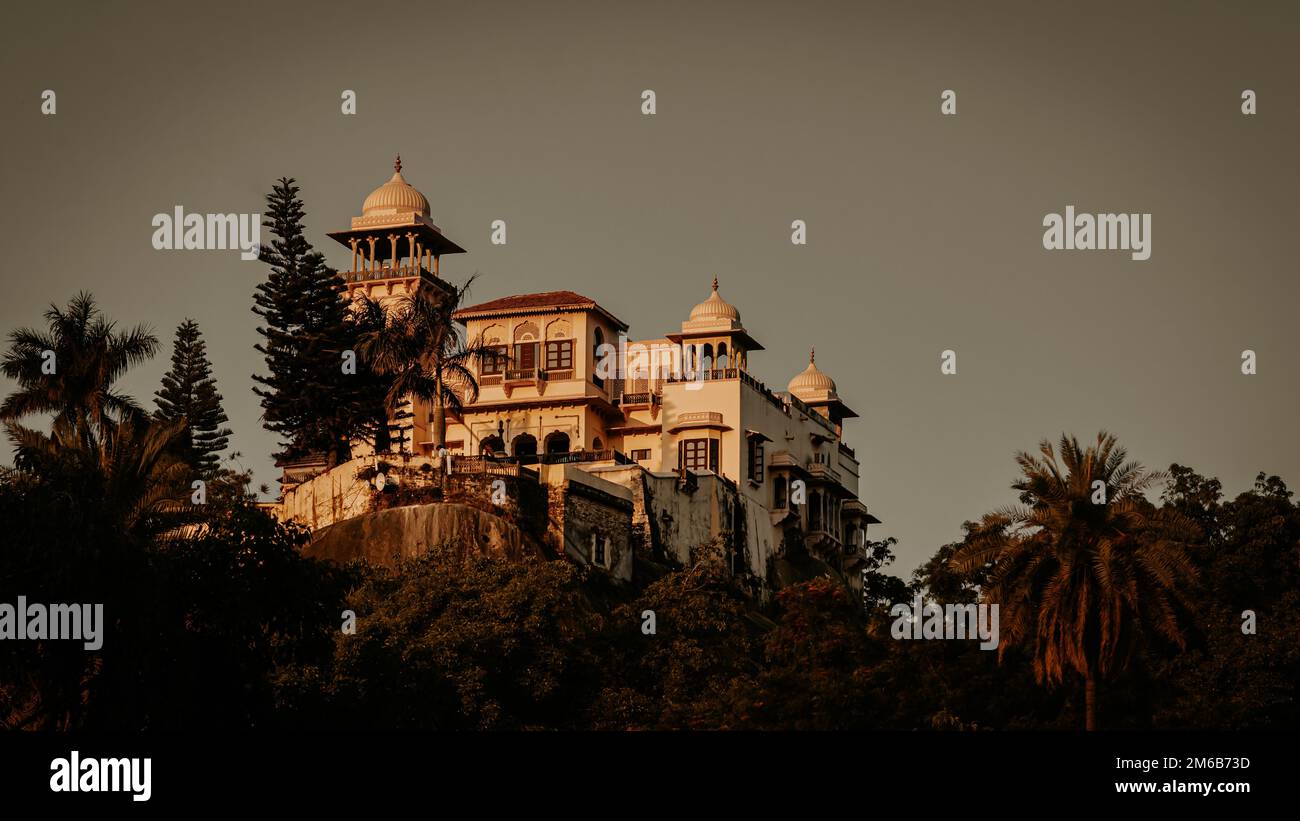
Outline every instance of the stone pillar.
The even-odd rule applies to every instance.
[[[409,267],[414,270],[417,266],[416,239],[416,235],[413,233],[406,233],[406,237],[408,241],[408,247]]]
[[[369,246],[369,255],[368,270],[370,274],[374,273],[376,237],[371,236],[367,238]]]
[[[390,269],[396,269],[397,265],[397,245],[398,235],[389,233],[388,238],[390,242]]]
[[[357,238],[350,238],[349,242],[352,252],[352,267],[351,269],[354,274],[357,270],[358,242]]]

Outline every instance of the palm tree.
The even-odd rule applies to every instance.
[[[435,452],[445,447],[447,412],[462,413],[464,403],[477,400],[479,387],[471,364],[489,351],[480,340],[467,341],[452,315],[464,303],[474,276],[464,286],[445,289],[423,279],[414,293],[401,296],[388,312],[383,326],[362,336],[358,351],[375,371],[392,378],[384,401],[389,410],[399,412],[409,399],[418,399],[433,404],[432,436]]]
[[[200,518],[189,502],[193,472],[176,444],[183,440],[187,422],[184,418],[168,421],[133,416],[88,439],[63,419],[56,419],[49,435],[9,421],[4,424],[15,449],[15,466],[21,471],[48,481],[59,482],[93,496],[94,503],[122,534],[148,539],[163,536]]]
[[[0,419],[12,421],[37,413],[52,413],[55,419],[83,440],[108,430],[124,420],[144,414],[133,398],[115,391],[112,384],[132,366],[148,359],[157,351],[160,342],[144,325],[122,332],[115,331],[115,324],[103,316],[90,293],[80,292],[62,309],[52,304],[45,314],[48,331],[21,328],[9,333],[10,346],[0,365],[0,370],[20,387],[0,404]]]
[[[101,312],[91,294],[79,292],[63,310],[52,304],[45,314],[49,330],[43,332],[25,328],[12,331],[0,370],[18,382],[18,389],[0,404],[0,418],[15,449],[15,465],[20,471],[49,481],[59,476],[94,499],[125,534],[156,536],[193,517],[187,504],[189,471],[175,446],[183,437],[187,421],[182,417],[172,422],[154,421],[130,396],[114,391],[114,384],[130,367],[149,358],[159,347],[158,339],[143,325],[121,333]],[[17,420],[39,413],[52,414],[49,434],[26,427]]]
[[[1082,448],[1076,439],[1062,435],[1056,451],[1046,439],[1040,445],[1041,456],[1022,452],[1015,458],[1023,475],[1011,486],[1021,492],[1021,503],[986,515],[951,561],[963,574],[982,568],[989,570],[988,584],[981,590],[984,601],[1000,603],[1001,638],[999,659],[1009,646],[1023,645],[1031,651],[1036,679],[1053,687],[1070,671],[1085,680],[1086,730],[1097,729],[1097,686],[1125,665],[1136,642],[1153,632],[1182,648],[1186,643],[1177,618],[1177,606],[1185,601],[1186,585],[1197,577],[1183,546],[1195,536],[1195,525],[1176,511],[1155,508],[1143,494],[1163,477],[1130,460],[1114,437],[1102,431],[1093,447]]]

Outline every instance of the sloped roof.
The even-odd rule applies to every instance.
[[[572,291],[562,290],[529,294],[513,295],[458,309],[453,315],[455,319],[463,321],[470,319],[565,311],[593,311],[603,314],[621,329],[627,329],[628,325],[603,308],[592,299]]]

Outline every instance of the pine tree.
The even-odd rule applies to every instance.
[[[186,428],[179,440],[182,456],[198,476],[206,478],[214,477],[220,464],[220,454],[227,446],[231,430],[222,426],[228,421],[206,352],[206,346],[197,322],[187,318],[176,330],[171,369],[163,376],[161,389],[156,392],[157,418],[167,421],[187,420]]]
[[[366,327],[351,316],[344,295],[346,283],[304,236],[305,209],[292,178],[281,178],[267,197],[267,214],[263,222],[274,238],[262,248],[261,259],[272,267],[266,281],[258,285],[253,311],[265,321],[258,331],[265,340],[255,348],[266,357],[269,376],[254,375],[266,427],[282,436],[280,458],[290,459],[323,454],[331,465],[349,459],[353,437],[374,434],[377,420],[382,418],[382,386],[376,391],[371,375],[345,373],[342,366],[343,351],[356,349],[357,337]]]

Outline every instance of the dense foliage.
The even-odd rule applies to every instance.
[[[940,548],[908,583],[884,572],[893,559],[893,540],[868,544],[861,597],[830,575],[785,588],[765,607],[744,596],[727,570],[725,542],[697,546],[691,567],[666,570],[651,583],[629,588],[563,560],[513,562],[450,543],[392,570],[361,565],[341,568],[302,557],[307,532],[273,519],[248,493],[247,476],[219,470],[205,502],[190,496],[191,466],[184,457],[185,418],[151,418],[114,386],[127,367],[151,354],[157,343],[144,328],[119,333],[85,294],[46,314],[48,330],[12,333],[3,365],[19,386],[0,411],[17,454],[15,469],[0,472],[0,602],[103,603],[106,623],[102,648],[52,640],[0,641],[0,727],[136,730],[208,726],[224,728],[585,729],[946,729],[1147,728],[1300,728],[1300,510],[1282,479],[1260,473],[1253,488],[1226,500],[1220,482],[1178,464],[1159,477],[1128,461],[1110,436],[1085,449],[1069,438],[1039,458],[1020,455],[1019,503],[967,524],[963,541]],[[921,592],[940,604],[1002,598],[1012,610],[1000,652],[981,651],[976,641],[900,641],[891,637],[890,605]],[[1112,494],[1105,505],[1091,499],[1098,476]],[[20,421],[47,414],[48,434]],[[1162,483],[1158,504],[1144,494]]]

